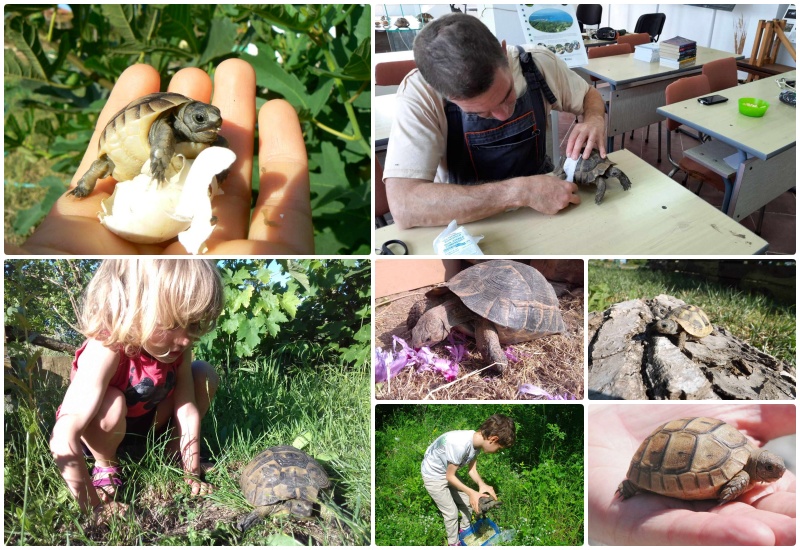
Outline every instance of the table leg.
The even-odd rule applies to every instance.
[[[757,210],[796,185],[796,146],[765,161],[755,158],[748,159],[740,163],[733,188],[730,203],[724,211],[735,220],[740,220]]]

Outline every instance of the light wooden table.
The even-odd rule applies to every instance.
[[[505,213],[464,225],[473,236],[484,235],[478,245],[486,255],[646,255],[749,255],[765,252],[768,243],[627,150],[621,150],[609,155],[632,180],[632,188],[625,192],[615,181],[610,183],[602,204],[594,205],[594,187],[580,187],[581,205],[572,206],[551,217],[527,208]],[[375,231],[373,247],[379,249],[387,240],[398,239],[408,244],[409,254],[434,255],[433,240],[445,228],[435,227],[400,230],[393,224]]]
[[[657,111],[661,115],[678,121],[737,149],[738,153],[738,171],[726,212],[736,220],[740,220],[786,191],[796,186],[796,108],[779,102],[778,96],[781,91],[775,83],[779,78],[796,79],[796,70],[774,77],[768,77],[743,85],[715,92],[729,98],[728,102],[708,106],[700,104],[695,98],[661,107]],[[738,100],[743,97],[753,97],[766,100],[770,105],[764,116],[760,118],[749,117],[738,113]]]
[[[607,146],[609,151],[613,149],[613,137],[661,121],[664,117],[657,113],[657,108],[666,105],[664,89],[672,82],[680,78],[701,72],[704,63],[728,57],[742,57],[732,53],[698,46],[696,65],[677,69],[666,67],[657,62],[647,62],[635,59],[633,53],[592,59],[584,66],[572,69],[586,76],[592,76],[608,83],[608,87],[597,88],[609,104],[607,122]],[[661,147],[659,134],[659,152]]]

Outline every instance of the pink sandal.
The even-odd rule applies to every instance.
[[[95,466],[92,471],[92,484],[98,492],[102,492],[109,496],[113,497],[119,488],[123,487],[122,472],[122,467],[118,465],[119,466],[103,467]]]

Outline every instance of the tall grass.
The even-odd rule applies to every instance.
[[[497,411],[511,416],[517,424],[517,443],[511,448],[489,455],[479,455],[477,465],[481,477],[494,488],[503,505],[489,512],[489,516],[504,530],[515,530],[515,537],[505,544],[521,546],[546,545],[581,545],[583,540],[583,414],[581,405],[554,404],[542,405],[378,405],[376,411],[375,538],[377,545],[433,546],[446,544],[444,525],[436,507],[422,484],[420,465],[427,446],[447,430],[476,429],[484,419]],[[463,468],[459,475],[468,486],[475,487]]]
[[[635,299],[651,299],[660,294],[667,294],[703,309],[709,316],[713,324],[726,327],[731,333],[759,349],[792,365],[796,365],[796,308],[794,304],[782,304],[765,295],[740,290],[721,284],[675,273],[642,269],[622,269],[603,266],[590,260],[588,269],[589,291],[588,311],[603,311],[615,303]]]
[[[151,441],[143,458],[124,462],[125,489],[121,500],[132,505],[133,513],[105,527],[95,528],[78,509],[50,457],[48,442],[56,402],[35,404],[24,402],[5,414],[4,514],[5,544],[56,545],[76,544],[145,545],[263,544],[269,540],[286,543],[282,535],[290,535],[303,542],[326,544],[362,544],[370,538],[370,385],[366,366],[348,370],[332,365],[317,365],[312,369],[295,369],[291,377],[282,374],[278,362],[265,357],[221,374],[221,386],[202,427],[204,453],[217,465],[206,477],[217,489],[209,498],[191,498],[182,473],[164,454],[165,440]],[[232,526],[251,509],[240,492],[237,481],[242,467],[266,446],[292,444],[303,445],[305,451],[316,457],[329,473],[334,487],[321,496],[323,518],[302,523],[286,518],[269,518],[242,535]]]

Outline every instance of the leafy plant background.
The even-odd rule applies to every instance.
[[[84,338],[75,330],[75,312],[82,292],[99,263],[95,260],[6,260],[4,274],[6,342],[4,440],[4,519],[6,544],[62,545],[67,544],[269,544],[267,536],[276,536],[274,544],[295,544],[292,537],[332,545],[364,544],[370,537],[371,438],[370,429],[370,264],[363,260],[220,260],[218,264],[224,283],[225,307],[215,329],[194,346],[195,357],[216,364],[222,382],[202,427],[203,445],[216,465],[208,480],[218,488],[209,499],[188,499],[181,474],[163,454],[163,442],[155,442],[142,460],[124,463],[128,481],[123,500],[137,505],[137,515],[106,530],[88,527],[53,463],[48,446],[55,410],[65,393],[64,379],[36,364],[44,349],[36,344],[42,336],[64,345],[69,356]],[[324,522],[264,522],[243,536],[231,526],[250,509],[238,487],[238,474],[244,465],[268,445],[300,445],[329,468],[334,486],[324,498],[335,519]]]
[[[147,63],[159,70],[164,91],[171,77],[183,67],[198,67],[212,74],[221,61],[234,57],[246,60],[256,69],[258,109],[267,99],[284,98],[298,110],[309,155],[316,252],[320,254],[369,254],[371,161],[369,157],[371,32],[370,6],[350,4],[303,5],[218,5],[196,4],[153,5],[71,4],[72,17],[69,29],[52,15],[52,6],[6,5],[4,15],[5,47],[4,60],[5,225],[6,239],[20,245],[46,214],[72,178],[92,134],[98,116],[118,75],[133,63]],[[255,161],[252,182],[257,193],[258,165]]]
[[[426,448],[442,433],[453,430],[477,429],[484,420],[495,413],[505,414],[515,420],[517,440],[514,446],[494,454],[480,454],[477,461],[478,471],[486,483],[493,487],[503,505],[486,514],[503,530],[515,530],[514,538],[503,544],[517,546],[556,545],[583,545],[583,409],[581,405],[555,404],[510,404],[478,405],[472,404],[386,405],[378,404],[375,413],[375,539],[378,546],[446,546],[444,526],[438,510],[422,484],[420,467]],[[463,467],[458,475],[469,486],[476,488]]]

